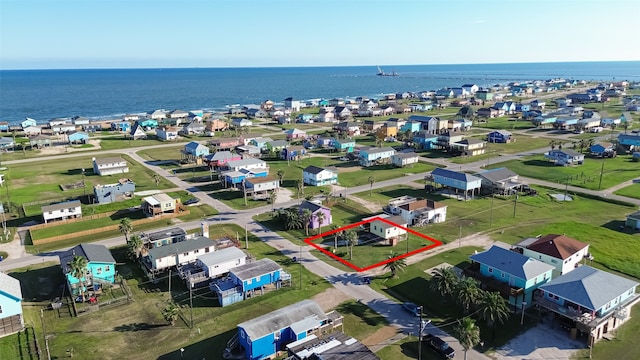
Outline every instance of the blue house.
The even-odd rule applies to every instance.
[[[442,168],[436,168],[431,172],[431,176],[435,184],[439,184],[442,186],[454,189],[457,193],[459,190],[464,192],[465,200],[470,190],[472,198],[474,196],[476,191],[480,191],[482,180],[480,177],[460,172],[449,170]]]
[[[510,142],[512,137],[512,133],[508,131],[504,130],[494,130],[487,135],[487,141],[491,143],[506,143]]]
[[[427,131],[420,131],[415,133],[413,137],[413,142],[419,145],[419,148],[424,150],[433,149],[435,144],[436,144],[438,139],[438,135],[435,135]]]
[[[113,131],[126,132],[130,131],[131,127],[131,123],[127,121],[122,121],[118,122],[115,122],[111,123],[111,130]]]
[[[409,131],[413,133],[420,131],[421,127],[421,123],[417,121],[408,121],[403,125],[401,126],[400,131],[400,132],[404,132]]]
[[[9,123],[5,121],[1,121],[0,124],[0,132],[8,132],[9,130]]]
[[[245,179],[253,177],[266,177],[268,174],[268,169],[252,169],[240,168],[242,169],[228,171],[221,173],[223,183],[225,187],[230,187],[228,186],[236,187],[244,181]]]
[[[371,148],[361,149],[359,155],[359,161],[360,165],[366,167],[386,163],[390,163],[391,159],[391,156],[395,154],[395,150],[390,147],[379,148],[375,147],[369,147]]]
[[[210,151],[208,147],[197,142],[192,141],[186,144],[183,151],[185,155],[189,155],[193,157],[202,157],[208,155],[209,155]]]
[[[84,144],[89,138],[89,134],[85,132],[78,131],[74,131],[70,133],[69,132],[68,138],[70,143],[79,144]]]
[[[24,129],[31,126],[37,126],[37,121],[31,118],[26,118],[25,120],[21,122],[21,126],[23,130]]]
[[[332,322],[332,318],[322,310],[318,304],[311,300],[307,299],[245,322],[238,324],[237,340],[240,346],[244,350],[246,360],[259,360],[273,357],[279,352],[285,349],[285,345],[301,340],[327,326]]]
[[[283,149],[282,150],[280,154],[281,159],[286,160],[295,160],[302,156],[306,154],[306,149],[301,145],[293,145],[287,147]]]
[[[632,305],[637,303],[640,294],[636,294],[637,282],[614,274],[583,265],[548,282],[539,287],[539,292],[535,298],[536,304],[561,316],[580,331],[589,335],[588,343],[601,339],[603,335],[617,328],[630,318]]]
[[[135,191],[135,184],[132,180],[128,179],[120,179],[117,183],[101,185],[99,184],[94,186],[94,195],[95,199],[99,204],[103,204],[115,202],[133,198]]]
[[[0,337],[2,337],[23,330],[24,324],[22,306],[22,295],[20,281],[4,273],[0,272]]]
[[[517,310],[531,307],[533,303],[533,291],[551,279],[554,266],[545,263],[525,256],[517,252],[496,246],[492,246],[489,250],[469,256],[473,263],[464,273],[475,278],[481,282],[483,288],[490,291],[497,291]]]
[[[640,133],[632,134],[622,134],[622,133],[618,135],[618,140],[619,144],[624,146],[630,150],[630,151],[634,151],[636,149],[640,149]]]
[[[262,150],[266,148],[268,142],[272,142],[274,140],[268,137],[258,137],[253,139],[248,143],[261,149]]]
[[[94,244],[80,244],[59,255],[60,263],[71,292],[76,296],[80,291],[80,287],[85,287],[98,286],[104,284],[114,284],[116,271],[115,266],[116,262],[106,246]],[[72,273],[69,265],[75,256],[80,256],[87,259],[87,269],[86,274],[79,279],[75,277]]]
[[[304,113],[302,114],[298,114],[295,119],[297,123],[308,123],[312,121],[313,117],[313,115],[312,114]]]
[[[271,259],[265,258],[259,260],[241,265],[230,269],[228,277],[214,281],[210,285],[211,290],[217,293],[218,300],[221,306],[226,306],[254,296],[259,292],[260,295],[264,294],[264,288],[268,285],[274,285],[276,289],[282,288],[284,282],[290,282],[291,278],[290,274],[282,270],[281,266]]]
[[[355,147],[356,143],[354,139],[332,139],[332,146],[339,152],[345,151],[345,152],[349,153],[353,152]]]
[[[532,105],[528,104],[517,103],[515,106],[515,111],[518,112],[524,113],[529,111],[531,110],[531,106]]]

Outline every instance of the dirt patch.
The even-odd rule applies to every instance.
[[[312,299],[314,301],[325,311],[328,311],[335,308],[340,304],[346,301],[351,299],[351,298],[335,288],[331,287],[319,294],[315,295]]]
[[[374,333],[367,337],[361,341],[365,346],[370,347],[379,344],[388,339],[396,335],[400,331],[396,327],[388,325],[378,330]]]
[[[55,155],[73,152],[92,150],[97,150],[101,149],[100,140],[96,139],[97,140],[89,140],[87,143],[94,146],[90,147],[82,147],[79,145],[69,145],[65,147],[64,145],[48,146],[40,149],[40,155]]]
[[[284,203],[288,202],[292,200],[292,191],[288,189],[282,188],[280,188],[277,193],[276,204],[280,203]]]
[[[363,169],[359,166],[353,166],[351,167],[342,167],[338,168],[338,172],[340,173],[353,172],[358,171]]]

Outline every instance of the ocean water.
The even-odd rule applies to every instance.
[[[0,70],[0,120],[14,124],[29,116],[42,123],[57,117],[83,116],[96,119],[116,118],[126,113],[146,113],[157,109],[206,110],[222,110],[233,104],[258,104],[268,99],[278,103],[289,97],[302,100],[321,98],[368,96],[375,98],[387,93],[432,90],[444,87],[453,87],[468,83],[486,86],[514,81],[541,80],[562,77],[568,79],[613,81],[618,80],[640,81],[640,61],[627,62],[532,63],[502,64],[384,66],[383,71],[400,73],[398,77],[379,77],[375,66],[342,67],[237,68],[141,69],[49,70]]]

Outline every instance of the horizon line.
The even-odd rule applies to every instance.
[[[326,68],[373,67],[418,66],[440,66],[473,65],[502,65],[525,64],[557,64],[580,63],[627,63],[640,62],[640,60],[592,60],[570,61],[548,61],[518,62],[506,62],[502,63],[498,62],[474,63],[450,63],[428,64],[383,64],[345,65],[290,65],[268,66],[174,66],[126,67],[73,67],[43,68],[24,68],[0,69],[0,71],[44,71],[67,70],[157,70],[204,69],[247,69],[292,68]]]

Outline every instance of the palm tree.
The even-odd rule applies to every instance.
[[[73,257],[72,261],[68,263],[69,270],[71,274],[74,278],[78,279],[80,287],[80,292],[82,297],[82,301],[85,302],[85,293],[84,280],[88,265],[88,261],[85,257],[77,255]]]
[[[475,346],[480,343],[480,328],[476,325],[474,320],[468,317],[466,317],[458,321],[458,324],[454,328],[454,333],[463,347],[464,351],[464,359],[467,360],[467,351]]]
[[[404,271],[404,270],[407,266],[406,262],[404,258],[398,258],[399,254],[398,253],[394,253],[388,256],[388,260],[395,259],[385,264],[384,269],[388,269],[391,273],[391,278],[395,279],[398,271]]]
[[[154,174],[153,177],[153,179],[156,185],[156,187],[158,187],[161,180],[160,176],[158,174]]]
[[[335,232],[333,232],[334,242],[334,250],[337,249],[337,241],[340,236],[340,232],[338,231],[339,227],[337,224],[331,224],[330,229]]]
[[[297,183],[297,188],[298,198],[299,200],[300,196],[304,194],[304,184],[302,180],[297,180],[296,185]]]
[[[173,326],[178,317],[178,313],[179,309],[177,305],[173,302],[171,302],[162,310],[162,314],[165,320],[170,323],[171,326]]]
[[[143,241],[141,237],[137,235],[133,235],[129,240],[127,244],[128,248],[130,254],[137,259],[139,259],[144,249],[144,246]]]
[[[269,195],[269,200],[272,206],[272,213],[274,210],[274,206],[277,199],[277,193],[274,189]]]
[[[487,321],[488,326],[492,329],[492,338],[495,338],[495,322],[502,324],[509,316],[509,308],[504,298],[498,292],[482,291],[479,301],[480,313],[481,318]]]
[[[456,288],[456,284],[460,281],[452,267],[442,267],[437,269],[432,272],[431,286],[433,290],[437,291],[441,295],[444,297],[452,297]]]
[[[458,302],[463,308],[466,315],[471,308],[475,306],[479,300],[480,294],[480,290],[475,279],[467,277],[460,281],[456,285],[455,294]]]
[[[305,233],[308,237],[309,233],[309,228],[311,220],[312,220],[313,214],[310,209],[303,209],[301,215],[302,220],[304,228],[305,228]]]
[[[344,236],[347,243],[350,248],[350,260],[352,260],[353,256],[353,247],[358,240],[358,234],[356,230],[351,229],[346,231]]]
[[[131,221],[131,219],[125,217],[125,218],[121,219],[118,229],[125,237],[126,242],[130,241],[129,240],[129,234],[133,231],[133,227]]]
[[[376,180],[375,176],[371,175],[373,176],[369,176],[368,181],[370,184],[370,198],[372,195],[372,190],[373,184],[374,184]]]
[[[282,186],[283,179],[285,174],[285,171],[282,169],[281,169],[277,171],[277,175],[279,180],[279,185]]]
[[[298,229],[303,227],[302,219],[300,213],[295,209],[287,209],[282,211],[279,215],[284,222],[286,230]]]
[[[322,233],[321,232],[322,227],[326,219],[326,214],[321,211],[320,211],[313,215],[318,222],[318,234]]]

